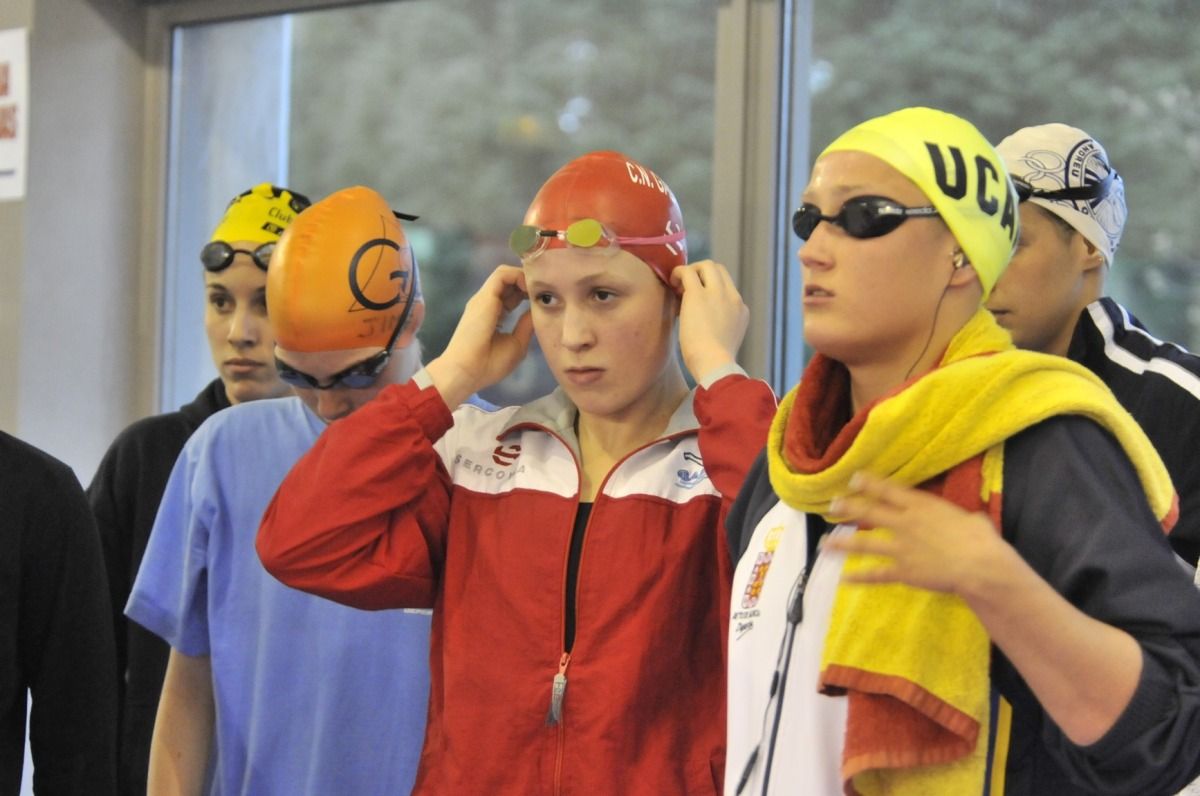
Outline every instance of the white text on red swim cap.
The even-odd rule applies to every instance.
[[[636,184],[657,188],[661,193],[668,194],[668,189],[665,183],[652,171],[638,164],[626,160],[626,165],[627,171],[632,182]]]

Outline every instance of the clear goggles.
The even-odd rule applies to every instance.
[[[687,236],[682,228],[675,232],[658,236],[638,237],[616,236],[600,222],[594,219],[580,219],[570,224],[563,230],[544,229],[529,225],[518,226],[510,235],[509,244],[513,252],[523,260],[529,260],[545,251],[552,240],[562,240],[567,246],[599,253],[613,254],[623,246],[669,244],[680,242]]]

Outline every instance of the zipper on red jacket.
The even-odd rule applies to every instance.
[[[553,681],[550,711],[547,720],[548,724],[557,725],[557,743],[553,790],[555,796],[561,793],[562,768],[565,743],[565,728],[562,722],[562,711],[567,682],[566,671],[570,661],[570,652],[564,652],[561,657],[558,671]]]
[[[564,699],[567,685],[566,671],[570,661],[570,652],[564,652],[561,657],[557,673],[553,676],[551,695],[551,702],[546,721],[547,726],[561,725]]]
[[[578,583],[586,541],[594,513],[609,478],[630,457],[651,446],[693,432],[681,432],[675,435],[657,439],[631,451],[613,464],[596,491],[580,545],[580,552],[573,574],[570,565],[570,541],[574,539],[575,531],[573,526],[568,546],[568,559],[564,566],[563,614],[563,647],[558,670],[552,681],[551,702],[546,721],[547,726],[557,726],[558,732],[553,792],[556,796],[560,793],[565,740],[563,716],[567,683],[566,671],[571,659],[572,650],[566,649],[566,594],[569,589],[575,592],[573,620],[578,616]],[[536,426],[558,438],[572,453],[578,472],[582,478],[582,463],[575,455],[570,445],[557,433],[543,426]],[[575,633],[572,646],[578,639],[578,622],[574,620]]]
[[[596,504],[594,499],[581,532],[575,526],[578,520],[577,515],[568,544],[568,553],[564,568],[562,615],[563,619],[561,640],[563,649],[560,659],[558,671],[553,679],[550,709],[547,718],[547,725],[558,727],[553,793],[557,796],[561,791],[562,771],[565,748],[565,725],[562,721],[567,683],[566,673],[575,643],[578,639],[578,602],[579,576],[586,542]],[[568,613],[568,596],[572,592],[574,597],[571,601],[571,624],[574,629],[569,648],[566,633]],[[578,552],[573,569],[571,565],[572,551],[578,533]]]
[[[563,721],[564,702],[567,685],[566,671],[571,659],[572,649],[578,638],[578,626],[576,620],[578,612],[578,594],[579,572],[583,557],[583,549],[591,522],[590,512],[582,530],[573,526],[568,546],[568,555],[565,563],[562,614],[563,620],[561,641],[563,649],[560,659],[558,671],[553,678],[551,694],[551,703],[547,718],[547,725],[558,727],[554,782],[554,795],[560,794],[565,743],[565,727]],[[571,607],[570,624],[574,629],[569,648],[567,638],[568,602]],[[578,535],[578,554],[575,558],[575,567],[571,566],[572,552]],[[568,601],[568,594],[573,594],[574,598]],[[593,502],[591,512],[596,508]]]

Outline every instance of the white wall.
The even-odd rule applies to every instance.
[[[24,259],[23,254],[25,201],[0,201],[0,285],[4,285],[0,292],[0,429],[12,432],[16,430],[18,385],[17,374],[19,365],[21,310],[21,291]],[[0,29],[30,27],[33,17],[33,0],[6,0],[0,6]]]
[[[136,401],[135,330],[140,305],[138,256],[142,239],[141,222],[144,12],[134,3],[115,0],[25,0],[30,14],[30,125],[28,195],[15,211],[7,207],[0,219],[7,240],[9,215],[22,214],[17,247],[3,246],[0,268],[5,277],[4,335],[0,350],[7,383],[0,395],[0,423],[2,427],[70,464],[85,485],[116,430],[149,407]]]

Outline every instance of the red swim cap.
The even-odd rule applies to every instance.
[[[573,222],[588,218],[597,220],[611,233],[620,237],[658,237],[683,231],[681,210],[670,188],[656,173],[631,158],[614,151],[598,151],[583,155],[562,167],[545,182],[534,198],[525,216],[525,224],[543,229],[564,230]],[[686,238],[673,243],[641,244],[622,244],[621,248],[646,262],[665,284],[670,285],[669,276],[674,267],[687,263]],[[563,240],[551,239],[547,245],[551,248],[561,248],[567,245]]]

